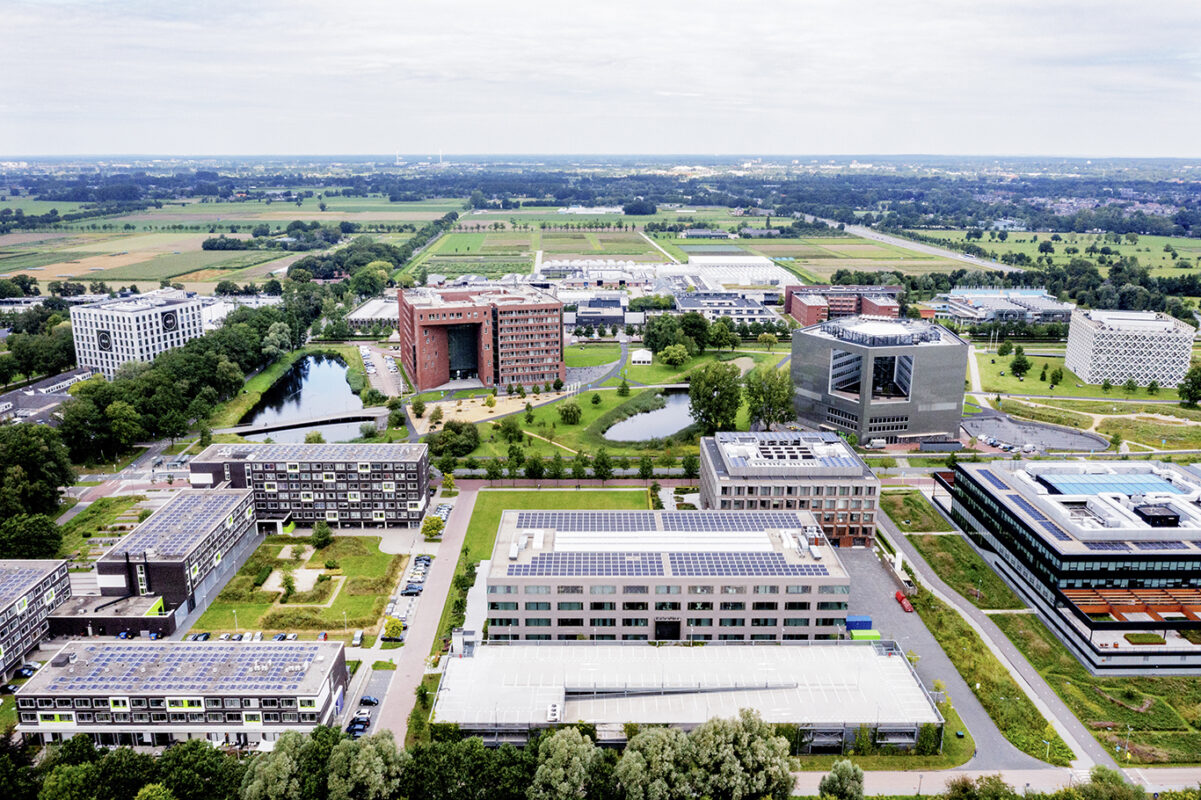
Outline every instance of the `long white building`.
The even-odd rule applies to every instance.
[[[150,362],[161,353],[181,346],[204,333],[202,298],[194,293],[168,289],[122,298],[112,298],[71,309],[70,313],[78,366],[95,368],[111,380],[120,365],[130,361]]]
[[[1153,380],[1164,386],[1174,387],[1182,380],[1189,367],[1196,330],[1192,326],[1163,313],[1144,311],[1075,310],[1071,318],[1065,365],[1085,383],[1100,384],[1107,380],[1114,384],[1121,384],[1132,378],[1138,385],[1147,385]]]

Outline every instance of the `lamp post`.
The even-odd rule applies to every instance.
[[[1049,750],[1050,744],[1049,740],[1041,740],[1046,746],[1046,751],[1044,760],[1049,761]]]
[[[235,625],[235,633],[240,632],[238,623],[237,614],[236,610],[233,610],[233,614]]]

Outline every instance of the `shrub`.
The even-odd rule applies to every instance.
[[[438,456],[448,454],[458,457],[466,456],[479,445],[479,433],[474,424],[458,420],[449,420],[441,430],[430,434],[426,440],[431,454]]]
[[[270,576],[273,570],[271,566],[263,566],[256,575],[253,582],[255,587],[261,587]]]
[[[558,411],[560,418],[565,424],[574,425],[579,423],[582,416],[582,411],[578,405],[573,402],[559,404]]]

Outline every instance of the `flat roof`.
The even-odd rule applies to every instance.
[[[822,577],[841,578],[847,576],[834,549],[827,543],[812,513],[805,511],[523,511],[503,511],[489,573],[490,580],[518,577]]]
[[[1163,462],[1082,461],[994,461],[987,464],[960,462],[957,467],[971,477],[1014,515],[1025,521],[1053,550],[1066,554],[1096,553],[1105,551],[1149,554],[1174,551],[1195,555],[1201,550],[1201,475],[1191,469]]]
[[[320,694],[344,646],[341,642],[261,642],[253,643],[163,642],[98,642],[88,640],[69,642],[17,692],[22,696],[52,694],[79,695],[143,695],[184,696],[206,694],[255,694],[285,692],[311,697]]]
[[[146,555],[151,559],[176,560],[185,556],[201,543],[216,528],[227,523],[239,505],[252,496],[250,489],[216,489],[212,490],[184,490],[175,495],[103,555],[101,560],[113,560],[127,555]]]
[[[764,308],[761,303],[745,298],[735,292],[680,292],[673,296],[678,307],[685,308]]]
[[[93,618],[100,617],[129,618],[145,616],[163,600],[160,595],[134,595],[118,599],[110,595],[78,595],[72,594],[70,598],[51,613],[51,617],[84,617]]]
[[[0,610],[4,609],[34,589],[41,582],[65,565],[65,561],[48,559],[44,560],[25,560],[14,559],[0,561]]]
[[[702,438],[702,453],[707,453],[715,465],[719,476],[738,475],[761,477],[779,476],[787,477],[852,476],[875,477],[867,465],[841,437],[832,432],[717,432],[714,436]]]
[[[433,288],[425,287],[402,290],[401,294],[408,305],[423,307],[447,307],[467,305],[541,303],[551,304],[559,302],[553,295],[533,286],[523,284],[519,285],[486,283],[443,288]]]
[[[941,723],[942,716],[894,642],[866,643],[779,643],[769,646],[706,644],[702,646],[651,646],[639,644],[542,643],[534,645],[485,643],[476,647],[471,657],[450,659],[434,704],[433,720],[474,728],[496,726],[546,726],[548,705],[559,705],[563,722],[668,724],[691,727],[716,717],[735,717],[743,707],[757,710],[766,722],[825,726]]]
[[[373,319],[385,316],[399,319],[399,307],[395,297],[382,297],[368,300],[347,315],[347,320]]]
[[[926,320],[916,320],[867,315],[858,315],[819,323],[802,329],[800,333],[867,346],[967,346],[963,340],[939,324]]]
[[[424,443],[396,443],[274,444],[249,442],[236,444],[214,444],[207,448],[192,460],[192,464],[231,461],[272,462],[297,462],[306,461],[335,462],[372,461],[400,462],[419,460],[428,448]]]
[[[172,289],[160,289],[138,295],[131,295],[126,297],[106,298],[76,308],[87,310],[99,310],[123,313],[139,312],[151,309],[180,305],[191,302],[198,302],[202,299],[195,293]]]
[[[1100,325],[1117,330],[1134,331],[1168,331],[1173,330],[1195,332],[1191,326],[1168,315],[1152,311],[1125,311],[1089,309],[1075,312]]]

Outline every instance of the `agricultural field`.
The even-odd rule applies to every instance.
[[[78,211],[84,204],[75,202],[43,201],[25,197],[4,196],[0,201],[0,212],[7,210],[14,212],[20,211],[26,215],[42,215],[56,209],[61,216]]]
[[[1127,395],[1120,386],[1114,386],[1107,392],[1099,385],[1085,384],[1073,373],[1064,366],[1064,358],[1028,355],[1031,366],[1023,381],[1011,374],[1010,369],[1013,354],[1006,356],[976,353],[976,359],[980,374],[982,391],[989,393],[1069,397],[1088,397],[1121,401],[1132,399],[1177,400],[1177,394],[1174,388],[1162,387],[1153,395],[1148,395],[1145,387],[1140,387],[1133,395]],[[1052,390],[1049,382],[1041,381],[1040,377],[1044,363],[1049,373],[1058,367],[1064,369],[1064,380]],[[1038,346],[1032,345],[1030,350],[1035,350]]]
[[[280,199],[272,200],[223,201],[207,202],[192,200],[164,203],[163,208],[153,208],[107,219],[121,225],[130,224],[141,230],[153,230],[168,226],[180,225],[193,230],[206,229],[209,224],[252,223],[262,221],[280,223],[297,219],[336,223],[344,220],[366,224],[411,223],[418,226],[437,219],[450,211],[462,211],[463,202],[454,199],[392,203],[386,196],[375,195],[368,197],[304,197],[299,204]],[[94,224],[94,219],[75,223],[74,227],[82,229]],[[320,203],[326,203],[326,211],[320,210]]]
[[[410,272],[420,267],[432,273],[443,274],[452,277],[463,274],[476,273],[495,278],[507,273],[529,273],[533,265],[532,234],[516,232],[489,232],[483,233],[455,231],[442,236],[421,254],[410,267]]]

